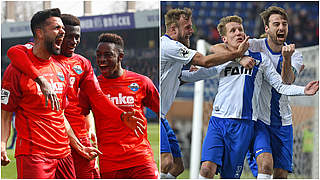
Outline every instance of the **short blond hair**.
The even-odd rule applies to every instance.
[[[283,18],[284,19],[288,21],[288,15],[286,11],[282,8],[275,6],[271,6],[265,10],[264,11],[260,13],[260,17],[261,17],[263,21],[265,26],[267,25],[269,28],[269,17],[273,14],[278,14],[282,16]]]
[[[178,9],[170,9],[165,15],[165,25],[167,29],[173,24],[176,24],[174,25],[178,26],[179,18],[180,20],[181,15],[185,15],[185,19],[188,20],[192,17],[192,10],[190,8],[186,8],[182,9],[176,8]]]
[[[217,28],[220,35],[221,36],[225,36],[226,34],[226,24],[232,22],[236,22],[242,24],[242,20],[243,22],[242,18],[236,15],[232,15],[234,16],[228,16],[221,18]]]

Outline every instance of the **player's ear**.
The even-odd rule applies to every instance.
[[[265,31],[266,33],[270,30],[269,29],[268,25],[265,25]]]
[[[124,52],[122,51],[119,52],[118,60],[121,61],[123,60],[124,56]]]
[[[225,43],[227,43],[227,39],[226,36],[221,36],[222,41]]]
[[[40,28],[36,28],[35,31],[37,39],[43,39],[44,35],[43,30]]]

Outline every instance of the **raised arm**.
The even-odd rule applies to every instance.
[[[228,61],[238,58],[242,57],[243,55],[247,50],[249,46],[248,41],[249,37],[247,36],[245,40],[241,43],[236,51],[226,51],[216,52],[216,53],[205,56],[204,56],[200,53],[197,52],[193,58],[191,63],[194,65],[198,65],[204,67],[210,67],[222,64]]]
[[[27,50],[32,48],[33,45],[31,43],[24,45],[16,45],[12,47],[8,50],[7,55],[11,61],[12,65],[31,78],[37,83],[39,84],[41,90],[45,97],[45,103],[46,107],[48,104],[48,100],[52,101],[51,102],[51,106],[52,110],[57,109],[55,110],[60,110],[60,106],[56,93],[55,93],[53,88],[49,82],[46,79],[35,67],[30,60],[27,54]]]
[[[4,110],[1,110],[1,165],[4,166],[5,166],[10,163],[11,160],[8,158],[6,150],[7,144],[7,142],[9,138],[11,130],[11,122],[13,114],[13,112],[9,112]]]
[[[282,53],[283,59],[281,75],[283,83],[287,84],[291,84],[295,81],[296,75],[300,72],[297,72],[301,70],[301,68],[297,71],[293,65],[292,59],[295,58],[296,58],[297,63],[301,63],[300,67],[302,66],[302,55],[299,53],[298,55],[296,52],[295,57],[293,57],[293,55],[295,51],[295,44],[289,44],[291,45],[283,46],[282,49]]]
[[[286,85],[282,83],[282,81],[281,77],[276,71],[272,64],[271,64],[269,60],[264,60],[265,64],[266,63],[264,67],[264,77],[270,85],[274,88],[275,88],[278,93],[290,96],[301,95],[315,95],[319,88],[319,82],[317,81],[313,81],[308,83],[305,87],[301,86],[291,85]]]
[[[251,58],[247,56],[244,56],[244,53],[239,57],[233,59],[240,64],[246,69],[252,69],[255,64],[255,61]],[[226,54],[231,53],[231,50],[230,50],[226,47],[224,43],[221,43],[214,45],[210,47],[210,52],[215,54],[224,53]],[[238,47],[241,48],[241,46]]]

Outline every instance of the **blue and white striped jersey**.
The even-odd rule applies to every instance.
[[[219,84],[218,91],[213,106],[212,116],[223,118],[231,118],[253,120],[257,120],[258,116],[258,103],[262,81],[264,80],[273,86],[278,91],[283,94],[290,95],[304,95],[304,87],[292,85],[286,85],[282,84],[281,76],[276,71],[268,57],[263,53],[258,52],[254,53],[249,50],[249,56],[253,57],[256,61],[256,64],[253,69],[249,70],[243,68],[239,63],[233,62],[228,62],[218,66],[209,68],[201,68],[197,71],[182,74],[181,80],[187,82],[193,82],[204,79],[209,78],[209,75],[219,74]]]
[[[288,96],[279,94],[275,89],[271,87],[267,81],[263,80],[261,87],[259,103],[259,114],[258,119],[262,120],[265,124],[270,125],[281,125],[283,126],[292,124],[292,114],[291,109],[289,103]],[[281,74],[282,62],[283,58],[281,52],[277,53],[273,52],[270,48],[267,42],[266,38],[262,39],[249,39],[250,48],[249,49],[256,52],[262,52],[268,56],[271,61],[271,63],[280,75]],[[303,63],[303,58],[301,53],[295,50],[291,58],[291,62],[295,76],[297,77]]]
[[[161,37],[161,57],[160,61],[161,71],[160,69],[161,75],[160,79],[161,109],[161,116],[166,115],[170,108],[174,100],[178,90],[180,82],[179,77],[181,73],[182,67],[190,62],[196,53],[196,50],[189,49],[179,42],[171,39],[169,36],[165,35]]]

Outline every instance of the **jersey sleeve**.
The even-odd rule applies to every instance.
[[[298,51],[295,51],[292,56],[291,59],[291,64],[293,69],[294,67],[294,74],[296,78],[297,78],[297,77],[301,71],[301,70],[303,63],[303,58],[302,54]]]
[[[19,83],[21,78],[21,73],[10,64],[7,68],[5,72],[2,80],[1,99],[1,108],[6,111],[12,112],[16,111],[16,107],[17,108],[22,97],[22,93],[20,89]]]
[[[189,72],[189,70],[183,70],[181,76],[180,75],[180,80],[184,82],[194,82],[207,79],[212,77],[218,75],[218,71],[216,67],[212,67],[208,68],[199,68],[197,71]]]
[[[81,114],[86,116],[87,115],[89,114],[91,109],[90,102],[88,96],[85,92],[80,90],[79,95],[79,105],[81,108]]]
[[[193,58],[197,51],[190,49],[186,47],[182,44],[176,41],[173,41],[163,46],[164,50],[160,52],[164,55],[160,57],[164,57],[162,60],[179,62],[185,65],[189,63]]]
[[[259,39],[253,38],[255,39],[250,39],[248,40],[249,44],[249,50],[255,52],[262,52],[263,50],[263,44],[265,39]]]
[[[160,107],[159,102],[159,93],[153,83],[149,78],[145,77],[144,82],[146,90],[146,95],[142,102],[144,105],[145,106],[149,108],[153,111],[159,116],[159,111]]]
[[[32,48],[33,46],[32,42],[24,45],[16,45],[12,47],[8,50],[7,55],[14,67],[15,67],[19,70],[25,74],[29,77],[30,77],[34,80],[36,78],[41,75],[40,73],[35,67],[30,60],[27,55],[27,50]]]
[[[263,68],[263,76],[266,81],[274,88],[275,88],[278,93],[290,96],[299,95],[304,95],[304,88],[306,88],[302,86],[290,85],[286,85],[282,83],[282,79],[280,74],[279,74],[271,63],[269,59],[265,58],[264,58],[261,65]]]
[[[80,89],[85,92],[88,96],[88,97],[91,103],[92,101],[92,106],[96,106],[97,108],[101,109],[101,107],[105,107],[105,109],[106,113],[110,114],[110,113],[114,115],[114,117],[119,117],[120,119],[120,116],[124,111],[119,108],[114,104],[105,96],[100,87],[97,79],[93,71],[90,61],[87,60],[85,64],[85,73],[80,83]]]

